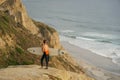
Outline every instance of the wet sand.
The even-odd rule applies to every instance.
[[[112,62],[113,61],[109,58],[98,55],[88,50],[78,47],[68,43],[69,42],[61,42],[61,43],[66,50],[76,59],[81,66],[85,68],[86,72],[89,75],[93,77],[97,80],[120,80],[120,65],[118,65]]]

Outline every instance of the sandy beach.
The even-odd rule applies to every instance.
[[[112,62],[113,61],[109,58],[98,55],[88,50],[78,47],[68,43],[69,42],[61,42],[61,43],[66,50],[74,57],[83,68],[85,68],[86,72],[89,75],[93,77],[97,80],[120,80],[120,65],[118,65]]]

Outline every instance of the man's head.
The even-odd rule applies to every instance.
[[[45,40],[43,40],[44,45],[46,43],[48,42]]]

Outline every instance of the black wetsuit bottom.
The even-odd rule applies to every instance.
[[[49,53],[47,56],[46,53],[44,52],[41,58],[41,65],[43,68],[43,61],[45,57],[46,67],[47,69],[48,67],[49,57]]]

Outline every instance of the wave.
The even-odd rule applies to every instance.
[[[70,38],[77,39],[87,40],[100,42],[105,43],[112,43],[111,39],[107,38],[109,39],[105,38],[101,38],[101,35],[99,38],[97,35],[97,37],[93,35],[91,36],[86,35],[82,35],[78,36],[74,34],[76,33],[72,30],[65,30],[61,31],[62,33],[61,34],[65,36]],[[71,34],[70,35],[70,33],[71,33]]]
[[[112,61],[117,64],[120,65],[120,57],[116,58],[115,57]]]
[[[67,29],[69,30],[63,30],[60,32],[67,33],[71,33],[75,31],[71,30]]]
[[[64,36],[69,38],[76,39],[89,40],[94,41],[96,40],[88,38],[86,37],[81,37],[71,34],[72,35],[68,34],[63,34]],[[65,33],[67,33],[66,31]]]
[[[112,41],[103,39],[104,40],[97,40],[95,41],[106,43],[114,43]]]
[[[120,64],[120,46],[118,45],[113,44],[109,42],[105,43],[107,42],[103,43],[104,42],[98,42],[94,39],[91,39],[82,37],[78,37],[74,36],[74,38],[73,38],[66,36],[60,36],[61,40],[66,41],[67,41],[71,44],[75,45],[82,48],[87,49],[93,52],[94,53],[95,53],[102,56],[111,58],[112,59],[114,63]]]
[[[81,35],[86,36],[96,38],[101,38],[114,39],[118,37],[114,35],[113,35],[100,33],[96,32],[86,32]]]
[[[76,36],[72,35],[67,35],[65,34],[63,35],[69,38],[76,39]]]
[[[96,40],[92,38],[82,37],[76,37],[76,39],[80,39],[92,41],[94,41]]]

